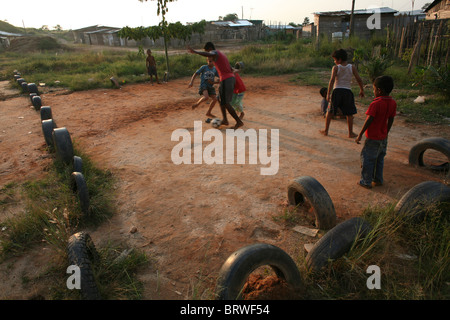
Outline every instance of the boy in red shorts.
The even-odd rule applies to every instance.
[[[365,132],[366,139],[361,154],[361,178],[358,184],[363,187],[371,189],[373,184],[375,186],[381,186],[383,183],[383,175],[384,159],[387,149],[387,142],[388,134],[393,124],[396,113],[396,101],[389,95],[394,87],[392,76],[381,76],[376,78],[373,84],[373,89],[375,98],[366,112],[367,117],[361,131],[355,140],[358,145]]]

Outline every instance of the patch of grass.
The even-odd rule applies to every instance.
[[[26,182],[20,185],[15,185],[15,191],[21,193],[25,203],[25,210],[16,216],[5,220],[0,225],[5,230],[1,233],[0,258],[22,253],[35,244],[44,241],[49,241],[47,232],[56,226],[63,239],[59,243],[65,243],[70,235],[79,227],[96,226],[114,214],[114,209],[112,202],[114,195],[113,188],[114,180],[111,172],[101,170],[95,167],[87,156],[75,150],[75,154],[81,156],[83,160],[83,172],[89,192],[90,208],[90,213],[87,217],[82,214],[78,199],[71,186],[71,178],[72,168],[57,160],[52,163],[48,169],[48,173],[44,179]],[[0,191],[4,194],[11,192],[11,188],[4,188]],[[61,234],[64,229],[65,235]]]
[[[450,277],[450,226],[448,214],[449,203],[428,208],[426,218],[421,222],[413,222],[395,214],[393,205],[383,208],[368,208],[363,214],[363,218],[369,222],[373,228],[369,235],[360,243],[356,245],[343,257],[331,263],[320,272],[312,273],[308,272],[302,263],[300,272],[304,274],[309,298],[316,299],[346,299],[350,300],[373,299],[399,300],[422,299],[448,299],[450,295],[448,284]],[[370,275],[367,270],[370,265],[375,265],[380,268],[381,276],[381,289],[368,289],[367,282]]]

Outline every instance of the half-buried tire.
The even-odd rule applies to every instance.
[[[360,217],[354,217],[339,224],[327,232],[310,250],[306,258],[306,264],[309,270],[313,271],[317,271],[326,266],[331,261],[338,259],[348,252],[357,241],[362,239],[367,236],[371,229],[370,224]]]
[[[57,127],[56,124],[53,119],[49,119],[47,120],[43,120],[42,123],[42,129],[45,141],[46,141],[47,146],[51,149],[55,148],[54,147],[54,144],[52,134],[54,129]]]
[[[79,266],[80,270],[80,283],[81,287],[80,289],[83,300],[97,300],[101,299],[95,279],[92,266],[99,258],[98,253],[92,240],[88,233],[84,232],[80,232],[73,235],[69,238],[67,248],[69,265]]]
[[[81,172],[72,172],[71,176],[72,180],[72,186],[73,192],[75,192],[76,193],[80,204],[81,210],[84,215],[88,215],[89,213],[89,204],[90,206],[89,194],[86,182],[84,176]]]
[[[248,277],[253,271],[262,266],[269,265],[274,271],[278,277],[283,279],[294,289],[300,288],[301,284],[301,279],[298,267],[289,255],[281,249],[275,246],[268,244],[253,244],[242,248],[231,254],[222,266],[220,270],[216,288],[216,296],[218,300],[231,300],[240,299],[242,289]]]
[[[54,128],[52,135],[57,156],[66,164],[70,164],[74,156],[73,151],[73,146],[72,141],[68,130],[64,127],[60,128]]]
[[[432,138],[427,138],[420,141],[411,148],[409,154],[408,160],[410,165],[421,167],[425,167],[437,171],[447,171],[450,173],[449,167],[450,159],[450,141],[444,138],[438,137],[430,137]],[[428,149],[432,149],[441,153],[447,158],[447,162],[445,162],[439,165],[433,165],[427,164],[424,160],[424,154]]]
[[[295,179],[288,187],[288,200],[290,205],[299,206],[304,205],[307,199],[314,210],[315,216],[315,223],[317,228],[327,230],[333,228],[336,222],[336,214],[334,206],[329,195],[322,185],[315,179],[309,176],[303,176]]]
[[[426,181],[416,185],[403,195],[396,205],[395,210],[396,214],[404,216],[408,219],[411,219],[417,221],[422,220],[427,210],[443,203],[450,203],[450,187],[436,181]]]
[[[41,122],[43,120],[53,119],[52,118],[52,114],[51,107],[49,106],[42,106],[40,109]]]

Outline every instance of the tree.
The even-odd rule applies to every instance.
[[[305,26],[310,24],[310,20],[309,17],[305,17],[303,22],[302,25]]]
[[[230,13],[223,17],[223,21],[234,21],[238,19],[238,15],[235,13]]]
[[[168,11],[167,4],[177,0],[139,0],[140,2],[149,1],[157,1],[158,6],[157,11],[157,15],[162,15],[162,20],[158,26],[143,27],[131,28],[127,26],[121,29],[118,33],[119,37],[139,41],[147,37],[155,41],[163,36],[164,42],[166,61],[166,65],[167,73],[169,73],[169,61],[167,43],[171,38],[176,38],[185,40],[189,39],[193,33],[204,33],[206,22],[205,20],[185,26],[178,22],[168,24],[165,18],[165,16]]]

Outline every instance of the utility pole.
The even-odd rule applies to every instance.
[[[354,16],[354,12],[355,0],[352,0],[352,6],[350,20],[349,33],[349,37],[352,37],[353,33]]]

